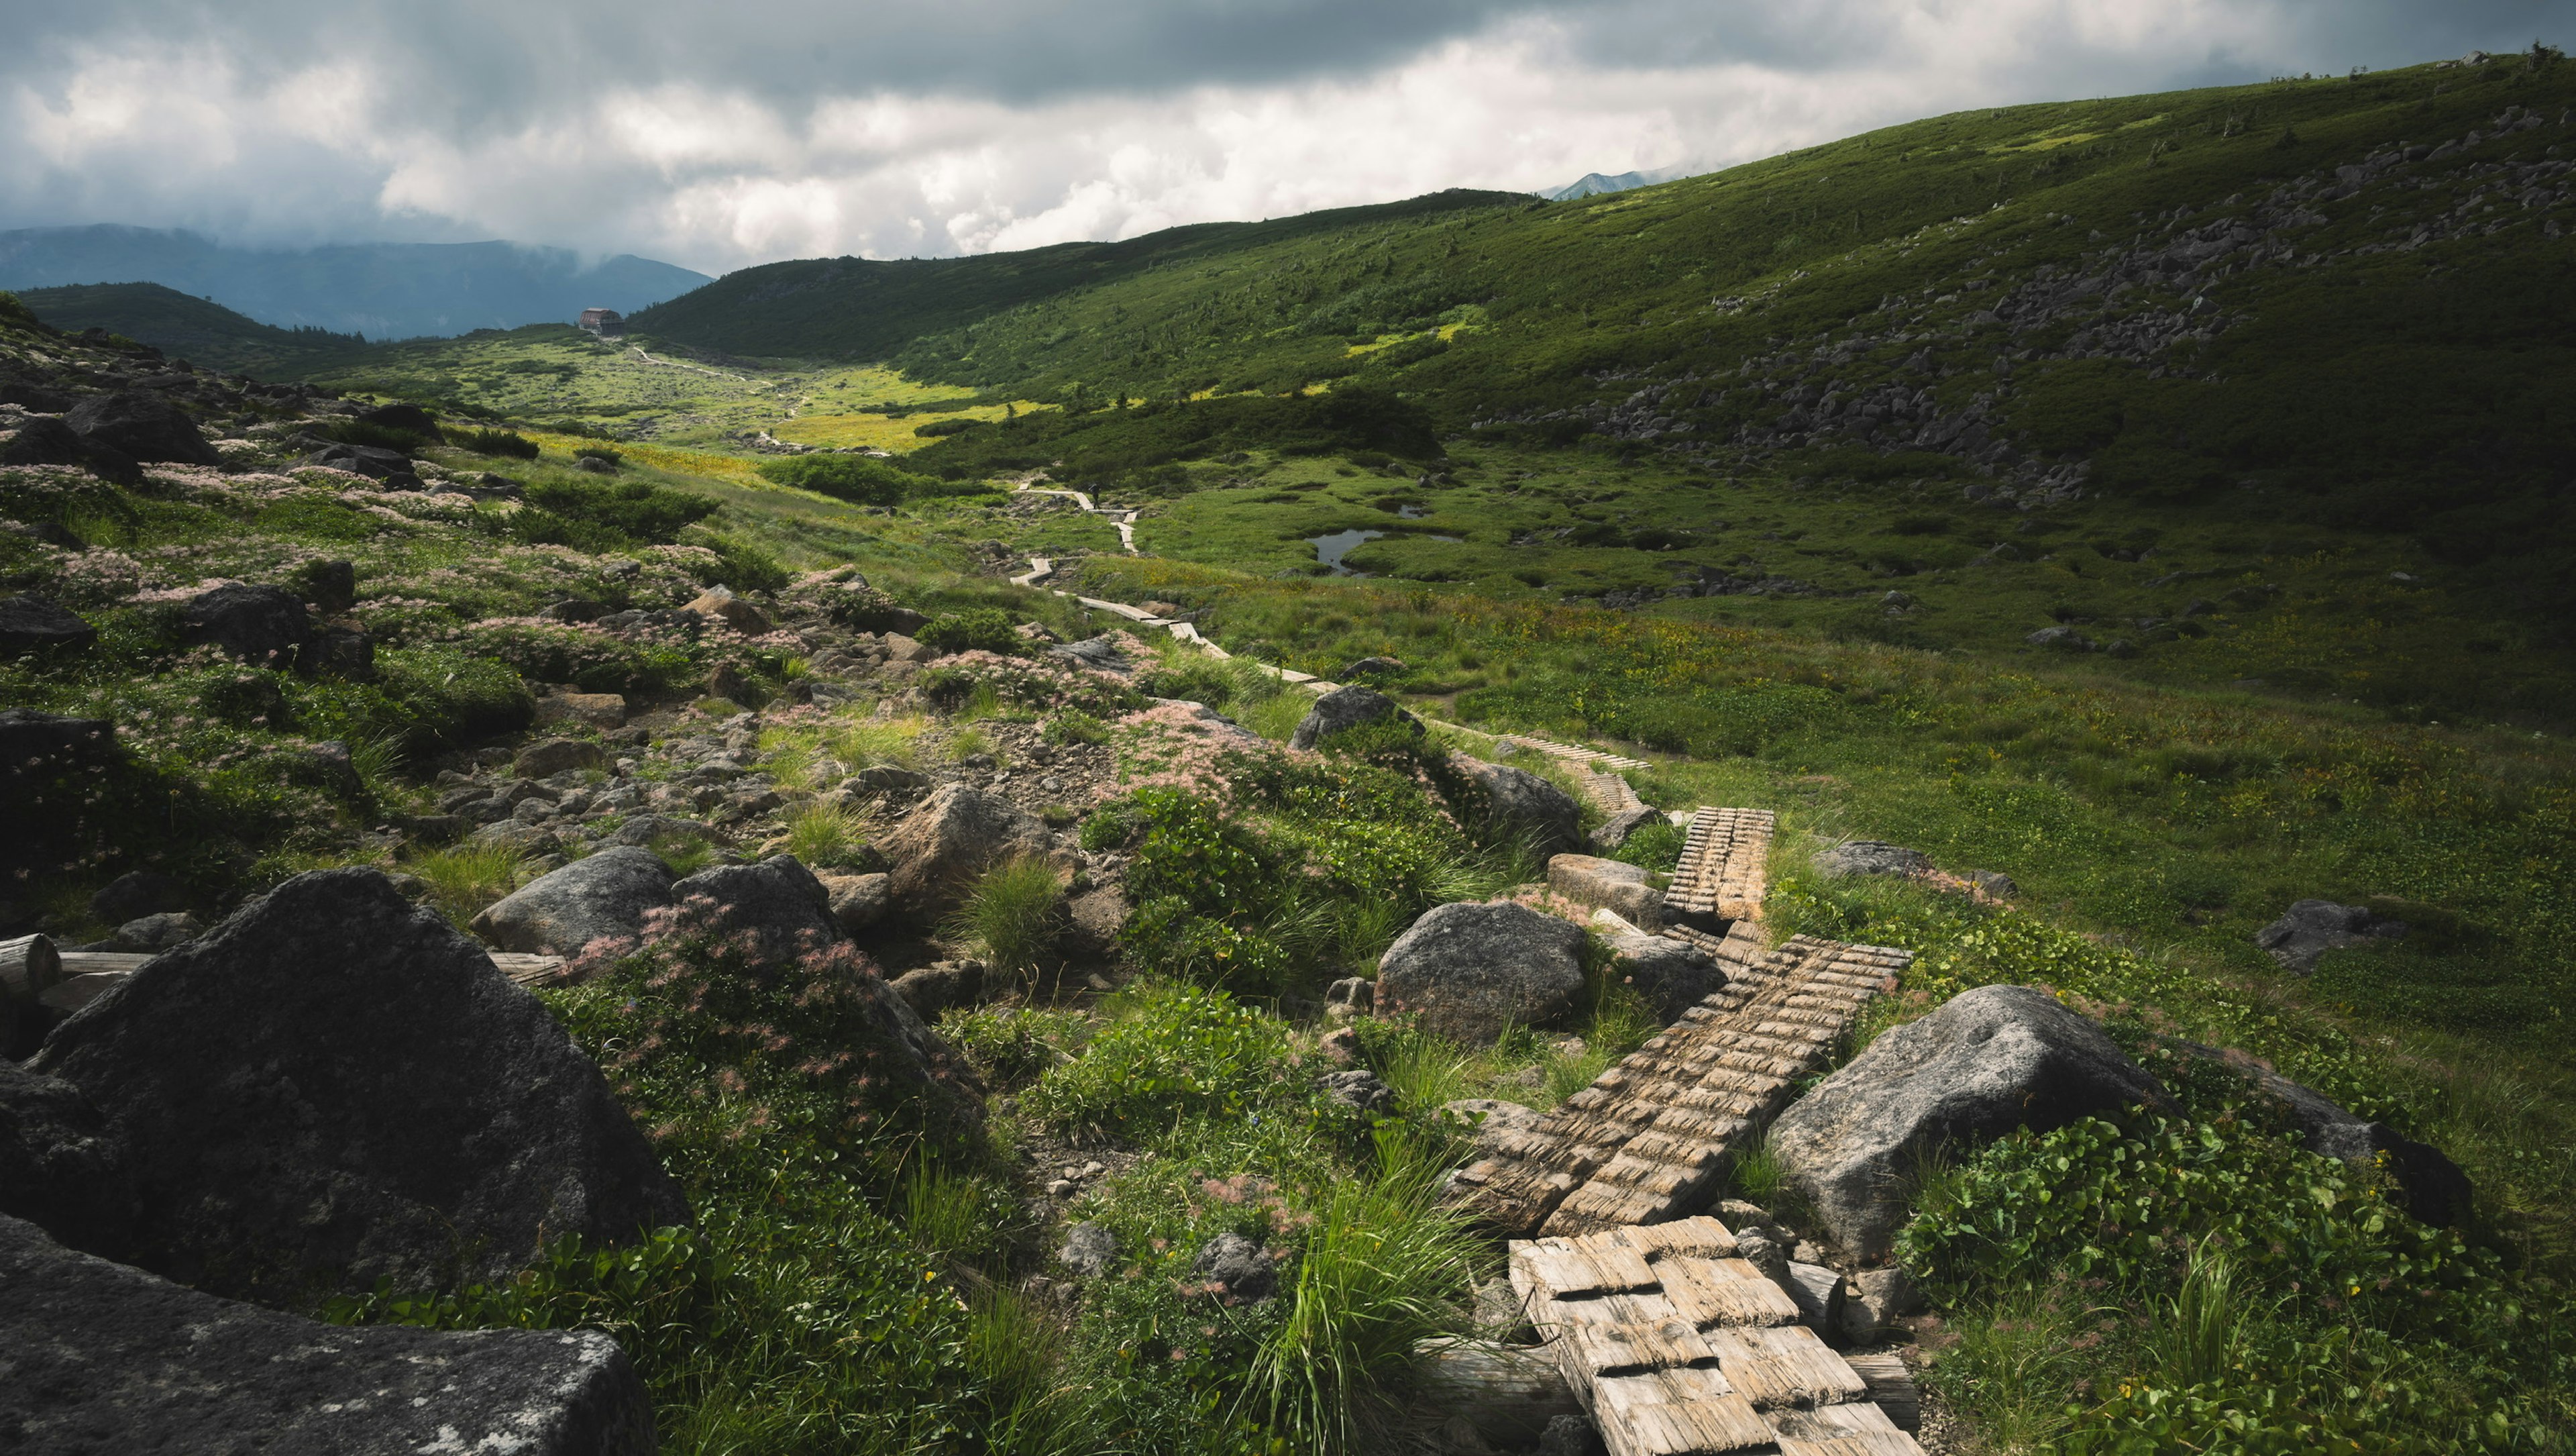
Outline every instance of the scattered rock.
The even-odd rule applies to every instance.
[[[1911,1274],[1901,1264],[1863,1271],[1855,1276],[1856,1296],[1850,1303],[1856,1317],[1852,1323],[1859,1341],[1864,1342],[1875,1338],[1898,1320],[1915,1312],[1921,1305],[1919,1292]]]
[[[1391,717],[1409,726],[1417,734],[1424,732],[1419,720],[1383,694],[1361,686],[1343,686],[1321,697],[1292,733],[1290,747],[1302,750],[1314,748],[1321,740],[1356,727]]]
[[[99,1110],[71,1083],[30,1071],[0,1055],[0,1214],[34,1222],[64,1244],[106,1258],[126,1254],[139,1201],[121,1145],[109,1134]]]
[[[2375,939],[2403,937],[2410,928],[2405,922],[2381,917],[2365,907],[2342,905],[2319,898],[2294,902],[2285,914],[2256,933],[2256,943],[2286,969],[2303,976],[2313,972],[2319,959],[2328,950],[2366,944]]]
[[[939,656],[939,650],[900,632],[887,632],[883,639],[889,662],[900,663],[928,661]]]
[[[673,902],[673,880],[661,860],[646,849],[622,846],[605,849],[542,876],[474,916],[469,929],[503,951],[574,956],[595,940],[640,937],[649,911]]]
[[[348,1456],[410,1456],[414,1453],[510,1452],[515,1456],[651,1456],[657,1443],[646,1387],[614,1340],[596,1331],[432,1331],[391,1326],[337,1327],[242,1304],[64,1248],[25,1221],[0,1217],[0,1285],[10,1290],[0,1321],[11,1356],[11,1379],[0,1387],[0,1427],[28,1451],[330,1452]]]
[[[1119,650],[1114,639],[1106,634],[1092,638],[1048,649],[1050,655],[1094,670],[1123,675],[1132,673],[1134,667]]]
[[[140,483],[140,466],[132,457],[105,445],[86,442],[59,419],[40,418],[23,421],[9,440],[0,446],[0,465],[62,465],[85,466],[105,478],[128,485]]]
[[[504,819],[477,829],[466,838],[473,845],[507,850],[525,857],[542,856],[555,849],[560,843],[559,835],[542,825],[513,819]]]
[[[820,882],[795,856],[782,854],[748,865],[719,866],[682,879],[671,886],[675,902],[703,895],[713,902],[724,930],[753,932],[764,958],[786,961],[842,939],[842,932],[830,913],[830,897]]]
[[[1329,1097],[1363,1116],[1374,1117],[1393,1112],[1395,1093],[1374,1074],[1364,1069],[1351,1069],[1324,1074],[1315,1080],[1315,1085]]]
[[[293,667],[312,629],[305,605],[292,593],[276,587],[226,583],[190,599],[181,611],[181,633],[188,642],[211,644],[242,661],[279,668]]]
[[[575,723],[603,730],[615,729],[623,725],[629,707],[623,695],[604,693],[558,693],[537,699],[535,721],[539,728],[557,723]]]
[[[1123,891],[1114,885],[1104,885],[1072,898],[1067,904],[1067,930],[1060,942],[1061,950],[1072,956],[1105,957],[1113,954],[1131,913],[1131,906]]]
[[[680,1193],[599,1075],[548,1011],[434,912],[413,906],[376,870],[336,869],[297,875],[199,939],[154,958],[56,1028],[30,1067],[80,1087],[125,1147],[141,1193],[135,1262],[208,1290],[292,1303],[333,1285],[364,1287],[385,1276],[408,1288],[504,1276],[533,1258],[542,1240],[567,1234],[606,1244],[688,1218]]]
[[[1583,847],[1580,807],[1569,794],[1544,778],[1520,769],[1454,753],[1449,761],[1452,767],[1482,792],[1481,818],[1502,835],[1523,840],[1541,857],[1571,853]]]
[[[1402,676],[1408,669],[1401,660],[1386,656],[1370,656],[1351,662],[1338,676],[1347,681],[1374,676],[1383,677]]]
[[[829,913],[845,933],[855,935],[883,920],[892,904],[891,877],[887,873],[817,877],[826,889]]]
[[[1836,1243],[1864,1262],[1887,1254],[1906,1213],[1906,1179],[1920,1162],[1946,1149],[2027,1127],[2045,1131],[2093,1114],[2166,1097],[2155,1078],[2127,1058],[2097,1024],[2035,988],[1997,984],[1964,992],[1921,1020],[1886,1031],[1852,1061],[1786,1110],[1770,1129],[1769,1144],[1788,1185],[1804,1196]]]
[[[2040,629],[2027,635],[2025,640],[2028,645],[2042,648],[2069,651],[2096,651],[2096,643],[2071,627],[2061,625]]]
[[[1814,863],[1818,872],[1830,876],[1914,876],[1932,869],[1931,859],[1919,851],[1879,841],[1855,840],[1828,848],[1815,856]]]
[[[847,781],[844,785],[864,793],[905,792],[927,788],[934,782],[928,774],[891,765],[880,765],[866,768]]]
[[[893,868],[891,886],[896,903],[911,915],[932,916],[949,908],[979,873],[1004,860],[1024,856],[1046,856],[1052,840],[1044,824],[1005,797],[969,786],[951,784],[938,789],[877,844]]]
[[[360,410],[356,417],[359,421],[386,429],[406,431],[420,436],[428,442],[445,443],[444,435],[433,417],[417,404],[393,403]]]
[[[1319,1039],[1319,1052],[1329,1061],[1338,1066],[1355,1066],[1362,1060],[1362,1049],[1355,1028],[1344,1026],[1327,1033]]]
[[[1205,1244],[1194,1262],[1194,1270],[1204,1279],[1222,1287],[1221,1297],[1226,1304],[1252,1304],[1270,1298],[1277,1288],[1277,1266],[1262,1247],[1238,1233],[1224,1233]]]
[[[146,391],[121,391],[85,399],[64,415],[63,423],[88,446],[108,448],[137,461],[219,465],[222,460],[193,421],[164,396]]]
[[[118,929],[104,948],[125,954],[156,954],[184,944],[202,934],[205,927],[193,916],[183,910],[143,916],[126,922]]]
[[[974,1004],[983,994],[986,968],[982,961],[970,960],[940,962],[905,973],[891,983],[892,988],[925,1022],[934,1020],[947,1009]]]
[[[709,618],[720,619],[737,632],[745,636],[759,636],[771,631],[771,622],[757,607],[739,598],[729,588],[719,585],[710,588],[683,608]]]
[[[102,921],[121,924],[148,916],[185,909],[189,897],[185,885],[173,876],[154,871],[133,871],[121,876],[93,894],[89,903],[90,912]]]
[[[1493,904],[1457,903],[1436,907],[1419,918],[1381,957],[1377,991],[1379,1013],[1414,1012],[1426,1030],[1469,1045],[1491,1045],[1511,1026],[1542,1025],[1567,1013],[1581,988],[1583,932],[1570,923],[1511,902]]]
[[[1786,1285],[1790,1260],[1788,1248],[1771,1235],[1776,1231],[1766,1227],[1740,1228],[1736,1228],[1739,1255],[1767,1278],[1778,1284]]]
[[[551,737],[530,742],[519,749],[513,760],[513,770],[520,779],[543,779],[568,770],[602,768],[606,762],[606,754],[599,744],[590,740],[561,737]]]
[[[354,629],[324,626],[315,630],[298,651],[295,664],[299,672],[309,676],[331,676],[358,682],[373,681],[375,677],[374,642],[370,634]]]
[[[1536,1446],[1536,1456],[1605,1456],[1606,1448],[1596,1428],[1589,1419],[1580,1415],[1560,1414],[1550,1418]]]
[[[1444,1103],[1440,1111],[1450,1119],[1475,1126],[1481,1134],[1530,1130],[1542,1121],[1542,1114],[1518,1103],[1488,1098],[1466,1098]]]
[[[1067,1225],[1064,1241],[1057,1254],[1058,1262],[1081,1278],[1089,1279],[1102,1277],[1117,1258],[1118,1248],[1114,1234],[1104,1226],[1096,1222],[1082,1221]]]
[[[1998,872],[1987,871],[1973,873],[1968,878],[1977,889],[1997,899],[2009,899],[2018,895],[2018,883],[2009,875]]]
[[[1727,979],[1721,966],[1711,955],[1689,943],[1659,935],[1615,934],[1603,937],[1614,955],[1612,973],[1631,985],[1666,1024],[1676,1021],[1691,1007],[1723,987]]]
[[[0,601],[0,653],[21,653],[55,648],[84,649],[95,643],[98,633],[81,617],[47,598],[23,594]]]
[[[2474,1189],[2465,1172],[2438,1148],[2406,1138],[2384,1123],[2362,1119],[2312,1089],[2283,1076],[2256,1059],[2174,1039],[2164,1044],[2179,1051],[2226,1064],[2249,1077],[2258,1089],[2278,1103],[2310,1152],[2384,1170],[2397,1185],[2401,1204],[2418,1221],[2437,1226],[2456,1225],[2470,1213]]]
[[[1641,867],[1619,861],[1572,853],[1560,853],[1547,860],[1548,883],[1557,893],[1578,904],[1609,910],[1651,935],[1663,926],[1664,893],[1652,884],[1650,874]]]
[[[1619,850],[1641,829],[1650,824],[1667,821],[1664,812],[1651,806],[1642,806],[1613,815],[1589,835],[1588,844],[1596,853],[1609,854]]]
[[[1373,1009],[1375,989],[1373,981],[1360,977],[1348,977],[1336,980],[1328,986],[1326,998],[1328,1006],[1346,1007],[1356,1013],[1365,1014]]]

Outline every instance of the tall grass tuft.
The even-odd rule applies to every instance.
[[[404,866],[430,886],[430,902],[453,922],[461,926],[486,907],[515,890],[523,856],[516,850],[491,845],[458,845],[430,852]]]
[[[814,801],[796,806],[785,818],[789,851],[811,868],[822,869],[848,864],[865,848],[874,816],[830,801]]]
[[[991,867],[981,876],[945,928],[951,936],[979,943],[996,970],[1023,977],[1033,973],[1055,946],[1063,886],[1056,869],[1042,859],[1021,856]]]
[[[868,719],[836,726],[825,737],[834,757],[852,769],[880,765],[911,768],[919,761],[917,740],[925,725],[919,716],[884,719]]]
[[[2147,1343],[2157,1374],[2180,1390],[2222,1379],[2241,1360],[2250,1330],[2266,1312],[2250,1307],[2234,1259],[2204,1239],[2194,1247],[2179,1291],[2158,1305]]]
[[[1386,1426],[1421,1341],[1462,1328],[1459,1302],[1471,1284],[1476,1243],[1461,1217],[1437,1205],[1444,1167],[1413,1139],[1384,1130],[1378,1135],[1379,1169],[1374,1179],[1340,1181],[1332,1187],[1285,1296],[1285,1316],[1255,1354],[1247,1396],[1265,1410],[1269,1426],[1298,1449],[1332,1454],[1372,1449]]]

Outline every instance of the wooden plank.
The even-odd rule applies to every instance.
[[[1775,1450],[1776,1435],[1741,1395],[1728,1394],[1714,1399],[1638,1407],[1601,1429],[1611,1456],[1722,1456],[1727,1453]]]
[[[1862,1400],[1867,1395],[1867,1384],[1811,1330],[1800,1325],[1712,1329],[1701,1336],[1705,1344],[1718,1353],[1720,1367],[1734,1386],[1764,1411],[1783,1406],[1803,1407]]]
[[[102,974],[122,975],[132,972],[155,957],[149,954],[89,951],[64,951],[59,953],[65,979],[79,975]]]
[[[1546,1350],[1481,1341],[1444,1339],[1417,1346],[1416,1379],[1408,1406],[1407,1425],[1431,1432],[1463,1417],[1489,1444],[1509,1448],[1536,1446],[1553,1417],[1580,1414],[1585,1409]]]
[[[1882,1409],[1898,1428],[1909,1432],[1919,1429],[1920,1411],[1920,1394],[1912,1372],[1900,1355],[1892,1352],[1846,1356],[1846,1360],[1866,1383],[1870,1401]]]
[[[44,991],[59,983],[64,975],[61,957],[50,938],[41,933],[0,942],[0,989],[11,999],[21,1003],[34,1003]]]
[[[532,988],[552,986],[565,983],[567,962],[564,957],[524,953],[492,952],[491,958],[496,967],[518,984]]]
[[[1698,1362],[1720,1363],[1718,1355],[1687,1322],[1675,1317],[1651,1324],[1579,1325],[1568,1328],[1556,1341],[1567,1348],[1558,1359],[1571,1380],[1578,1369],[1585,1379],[1686,1366]]]
[[[1682,1259],[1659,1262],[1665,1296],[1679,1315],[1704,1331],[1721,1328],[1786,1325],[1797,1322],[1800,1312],[1793,1298],[1743,1259],[1711,1260]]]
[[[1769,1420],[1778,1431],[1781,1456],[1923,1456],[1915,1437],[1898,1428],[1874,1403],[1860,1402],[1818,1407],[1812,1410],[1787,1410],[1771,1413]]]

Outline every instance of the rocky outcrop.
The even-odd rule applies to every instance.
[[[897,906],[916,916],[933,916],[953,905],[978,874],[1007,859],[1048,855],[1052,839],[1042,822],[1001,795],[961,784],[949,784],[936,791],[876,845],[891,866],[891,888]]]
[[[105,1257],[122,1257],[130,1242],[137,1198],[123,1150],[108,1134],[101,1114],[77,1088],[59,1079],[38,1074],[0,1056],[0,1214],[34,1223],[68,1246]]]
[[[2312,973],[2325,952],[2403,936],[2410,930],[2405,922],[2382,917],[2365,907],[2344,905],[2319,898],[2295,902],[2283,915],[2257,933],[2256,944],[2289,971],[2302,976]]]
[[[1997,985],[1965,991],[1926,1017],[1883,1033],[1857,1057],[1784,1112],[1771,1128],[1769,1145],[1788,1185],[1805,1198],[1834,1239],[1855,1258],[1875,1262],[1888,1252],[1907,1212],[1908,1180],[1918,1164],[1943,1150],[2026,1127],[2045,1130],[2129,1104],[2164,1101],[2162,1085],[2125,1055],[2094,1022],[2035,988]]]
[[[306,607],[294,594],[276,587],[227,583],[195,596],[184,605],[180,618],[181,634],[188,642],[209,644],[244,662],[283,669],[292,667],[313,630]]]
[[[28,1222],[0,1216],[0,1341],[9,1351],[9,1379],[0,1382],[0,1428],[14,1449],[55,1452],[259,1452],[376,1456],[485,1452],[530,1456],[651,1456],[657,1445],[650,1404],[641,1380],[613,1339],[596,1331],[431,1331],[397,1327],[336,1328],[184,1288],[142,1271],[65,1249]]]
[[[1715,958],[1694,944],[1659,935],[1636,935],[1621,933],[1602,937],[1613,954],[1612,975],[1633,988],[1667,1025],[1727,983],[1724,971]]]
[[[764,959],[790,960],[845,938],[831,914],[830,896],[820,881],[793,855],[776,855],[752,865],[719,866],[682,879],[671,886],[673,900],[683,902],[702,896],[714,904],[720,929],[753,934]]]
[[[296,876],[198,940],[153,959],[55,1029],[30,1069],[71,1082],[100,1109],[139,1186],[134,1261],[213,1292],[295,1302],[320,1289],[389,1277],[406,1286],[500,1277],[532,1258],[542,1240],[567,1234],[609,1244],[688,1217],[680,1194],[601,1077],[547,1010],[434,912],[414,907],[375,870],[337,869]]]
[[[81,617],[49,599],[24,594],[0,600],[0,653],[12,654],[55,649],[79,650],[95,643],[98,633]]]
[[[1437,907],[1421,916],[1381,957],[1375,1004],[1379,1014],[1414,1013],[1426,1030],[1472,1046],[1492,1044],[1511,1026],[1544,1025],[1568,1013],[1581,989],[1583,932],[1568,922],[1510,902],[1492,904],[1458,903]]]
[[[63,423],[88,446],[109,448],[137,461],[217,465],[222,460],[187,414],[158,393],[135,390],[91,396],[64,415]]]
[[[573,956],[595,940],[640,936],[649,911],[672,902],[673,879],[659,858],[643,848],[621,846],[605,849],[540,877],[474,916],[470,929],[504,951]]]
[[[1521,769],[1454,754],[1449,763],[1472,788],[1479,804],[1458,806],[1467,817],[1482,820],[1492,833],[1504,838],[1526,841],[1540,858],[1577,852],[1586,846],[1581,829],[1581,809],[1572,796],[1545,779]]]
[[[1384,694],[1359,686],[1344,686],[1322,696],[1292,732],[1290,747],[1302,750],[1314,748],[1320,741],[1347,730],[1389,718],[1411,726],[1415,733],[1423,732],[1420,721]]]
[[[1651,875],[1638,865],[1581,854],[1560,853],[1547,860],[1548,884],[1556,893],[1580,905],[1609,910],[1650,935],[1663,927],[1664,894],[1653,885]]]

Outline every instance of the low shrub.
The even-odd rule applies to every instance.
[[[526,488],[523,508],[507,517],[510,533],[531,544],[561,544],[592,551],[611,551],[649,544],[669,544],[679,540],[681,531],[713,514],[719,507],[712,499],[640,481],[610,484],[576,479],[537,480]]]
[[[938,616],[915,633],[917,640],[946,652],[984,651],[1002,655],[1013,655],[1025,650],[1028,644],[1016,634],[1014,621],[999,608],[970,608]]]
[[[762,463],[757,472],[774,483],[807,490],[856,504],[890,507],[912,497],[940,493],[941,482],[909,472],[880,459],[862,455],[819,453],[791,456]]]
[[[1182,984],[1150,983],[1126,994],[1126,1017],[1100,1033],[1077,1061],[1048,1070],[1022,1098],[1022,1109],[1044,1127],[1061,1131],[1135,1138],[1159,1131],[1185,1115],[1239,1117],[1258,1108],[1306,1099],[1307,1088],[1289,1077],[1287,1025],[1241,1004],[1222,992]]]
[[[529,460],[538,459],[541,452],[538,444],[512,431],[483,428],[448,431],[448,442],[459,448],[481,455]]]

